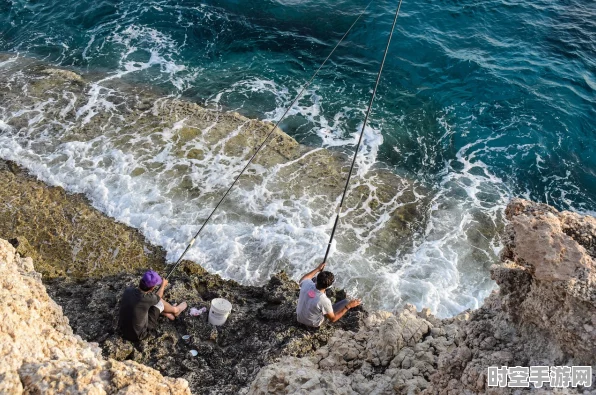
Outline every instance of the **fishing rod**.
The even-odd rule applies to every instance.
[[[308,82],[303,86],[301,90],[285,111],[279,120],[275,124],[271,130],[248,161],[242,170],[237,176],[213,209],[207,218],[193,237],[189,242],[187,246],[179,258],[165,277],[167,280],[176,269],[186,254],[195,242],[197,238],[219,207],[236,184],[239,179],[265,145],[266,143],[286,116],[309,86],[317,75],[349,33],[356,24],[365,13],[374,0],[371,0],[365,8],[354,21],[332,50],[312,76]]]
[[[390,31],[387,43],[379,70],[377,76],[366,114],[355,150],[350,169],[346,181],[342,196],[337,211],[336,216],[324,258],[322,263],[326,263],[331,247],[334,236],[339,223],[340,216],[351,178],[361,143],[363,139],[365,128],[367,124],[380,80],[393,34],[396,24],[402,2],[402,0],[400,0],[397,7],[392,27]]]

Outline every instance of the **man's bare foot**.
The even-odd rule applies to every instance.
[[[187,307],[187,303],[185,302],[183,302],[176,306],[176,311],[174,314],[176,317],[180,315]]]
[[[171,313],[163,313],[164,316],[168,318],[168,319],[172,321],[175,320],[175,315]]]

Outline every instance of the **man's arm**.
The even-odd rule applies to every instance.
[[[163,295],[165,290],[165,288],[168,284],[168,280],[167,279],[163,279],[162,283],[156,294],[160,299],[163,299]]]
[[[332,312],[328,314],[325,315],[329,320],[331,323],[338,321],[346,312],[352,308],[359,306],[361,304],[361,300],[359,299],[353,299],[343,308],[336,314],[337,313]]]
[[[299,284],[306,280],[312,279],[316,274],[324,270],[325,266],[325,263],[321,263],[319,266],[310,272],[306,274],[300,279]]]

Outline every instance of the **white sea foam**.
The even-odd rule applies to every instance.
[[[149,28],[130,26],[123,30],[118,28],[110,39],[123,48],[119,71],[91,84],[77,109],[73,92],[61,92],[66,104],[56,112],[57,134],[48,134],[40,126],[50,113],[45,110],[54,103],[47,101],[12,113],[0,112],[0,157],[18,162],[48,183],[87,195],[96,207],[120,221],[137,228],[152,242],[166,248],[168,260],[176,260],[214,203],[202,201],[196,190],[204,194],[223,191],[244,165],[240,156],[228,156],[223,149],[225,142],[242,131],[242,124],[226,138],[215,143],[206,141],[207,131],[216,126],[215,122],[183,146],[183,151],[200,150],[204,155],[190,159],[172,152],[177,132],[188,126],[186,118],[153,130],[123,131],[104,125],[92,135],[72,141],[70,134],[74,124],[86,125],[98,114],[109,114],[117,119],[125,109],[113,99],[126,95],[107,84],[127,75],[145,71],[155,66],[181,91],[189,82],[185,67],[172,61],[176,45],[167,36]],[[373,307],[392,309],[399,304],[411,301],[420,307],[429,306],[441,316],[452,315],[466,308],[478,306],[493,286],[487,276],[487,265],[494,260],[499,240],[471,241],[474,232],[494,233],[507,194],[486,166],[475,158],[476,152],[486,148],[483,141],[462,148],[453,163],[447,164],[437,190],[420,189],[418,200],[432,199],[424,232],[414,235],[402,251],[374,252],[372,241],[384,231],[393,212],[402,206],[398,195],[371,211],[371,203],[378,202],[373,169],[378,166],[377,157],[384,140],[380,126],[366,126],[349,194],[364,186],[371,192],[358,207],[346,207],[337,240],[333,243],[330,266],[338,278],[338,283]],[[187,256],[215,273],[249,284],[260,284],[272,274],[282,269],[297,277],[317,263],[324,253],[340,195],[330,201],[313,190],[289,197],[276,188],[280,176],[290,164],[281,164],[269,170],[254,165],[249,169],[263,180],[252,188],[238,188],[231,194],[229,205],[217,213]],[[363,117],[365,102],[331,112],[325,108],[325,103],[312,86],[290,114],[302,117],[313,125],[312,135],[320,138],[320,149],[340,150],[352,155],[362,124],[350,126],[348,120]],[[217,104],[228,95],[271,94],[276,106],[265,117],[276,121],[299,89],[254,77],[249,77],[212,96],[210,101]],[[11,119],[27,115],[28,127],[16,133],[10,126]],[[158,114],[168,99],[154,101],[151,112]],[[185,178],[190,181],[191,193],[180,194],[180,186]],[[139,47],[149,55],[144,62],[133,58]],[[455,133],[443,119],[444,139]],[[148,170],[144,175],[133,175],[138,168]],[[365,217],[373,219],[363,226],[358,220]],[[485,257],[481,262],[476,258],[479,250]],[[66,116],[73,111],[77,114],[75,120]]]
[[[0,120],[0,131],[5,132],[11,131],[12,129],[12,127],[4,122],[3,120]]]
[[[18,54],[17,56],[9,57],[7,60],[0,62],[0,67],[3,67],[15,62],[18,58]]]
[[[33,30],[16,49],[49,56],[53,63],[80,64],[80,56],[90,71],[102,67],[113,71],[90,85],[83,98],[66,91],[55,97],[63,106],[47,101],[9,111],[0,107],[0,156],[21,163],[46,182],[88,195],[96,207],[123,222],[139,228],[151,241],[165,247],[170,261],[177,258],[215,202],[202,196],[222,192],[245,164],[238,156],[229,156],[223,151],[224,142],[207,141],[208,131],[216,127],[215,121],[181,148],[185,153],[195,149],[202,154],[191,157],[177,154],[175,140],[181,128],[192,127],[186,119],[145,129],[130,124],[119,129],[110,124],[126,111],[117,81],[145,81],[175,96],[206,83],[211,88],[232,81],[206,100],[216,107],[261,114],[266,120],[277,121],[300,88],[290,66],[287,78],[273,71],[284,57],[256,46],[255,57],[272,55],[271,59],[254,61],[244,66],[245,54],[226,44],[236,30],[230,25],[252,23],[219,7],[202,4],[188,6],[160,1],[119,6],[117,13],[87,31],[87,42],[81,54],[74,41],[65,41],[62,35]],[[444,157],[435,151],[449,151],[451,137],[466,142],[476,132],[491,111],[508,112],[511,102],[484,103],[451,125],[448,114],[458,117],[454,108],[446,108],[437,120],[438,136],[425,137],[425,126],[401,130],[407,115],[397,116],[393,110],[380,112],[366,128],[349,194],[369,190],[357,207],[346,206],[328,266],[337,274],[338,283],[373,306],[392,309],[398,304],[411,301],[419,307],[430,306],[443,317],[478,305],[494,285],[488,278],[488,266],[497,259],[503,210],[510,191],[485,162],[494,153],[514,163],[523,156],[542,178],[543,196],[527,189],[526,198],[554,202],[579,211],[595,214],[574,202],[582,192],[570,172],[551,172],[553,160],[535,144],[512,145],[507,140],[508,127],[536,123],[534,116],[486,133],[494,137],[471,142]],[[262,181],[257,185],[236,189],[188,255],[211,270],[246,283],[259,284],[272,273],[283,268],[295,277],[314,266],[324,251],[340,196],[326,196],[322,186],[291,195],[279,190],[279,177],[300,180],[302,173],[287,174],[287,169],[300,162],[299,158],[291,163],[268,169],[252,165],[248,171]],[[350,70],[333,76],[334,98],[349,97],[345,106],[325,97],[328,87],[311,86],[290,114],[296,135],[318,148],[304,155],[317,155],[323,148],[352,155],[367,103],[352,98],[367,95],[367,89],[353,87]],[[382,187],[374,171],[387,165],[378,161],[382,148],[409,159],[420,155],[418,175],[394,168],[414,185],[415,205],[425,210],[424,226],[415,229],[399,248],[374,245],[381,238],[399,238],[400,234],[383,234],[396,211],[405,207],[398,196],[412,191],[400,189],[394,199],[379,201]],[[496,71],[503,65],[486,63],[486,53],[455,50],[439,40],[434,43],[449,57]],[[303,42],[321,48],[328,43],[276,25],[273,35],[281,40],[291,40],[299,51]],[[194,55],[211,57],[222,81],[214,85],[196,64]],[[589,93],[596,89],[596,80],[584,72],[574,94],[590,102]],[[164,21],[178,19],[177,29],[167,30],[147,17],[157,10]],[[418,144],[413,148],[401,144],[385,149],[402,132]],[[200,26],[201,44],[193,43],[193,55],[188,56],[187,42]],[[145,114],[159,114],[168,98],[157,99]],[[16,67],[9,78],[12,89],[24,75]],[[18,55],[0,63],[0,73],[20,60]],[[570,132],[564,128],[558,137],[559,150]],[[254,71],[261,61],[271,66],[270,71]],[[100,124],[91,123],[107,113],[113,118]],[[72,132],[86,124],[88,136]],[[28,84],[21,84],[23,95],[29,94]],[[562,164],[561,169],[577,167],[577,164]],[[243,124],[231,134],[242,133]]]
[[[475,151],[482,148],[484,140],[462,147],[457,154],[457,163],[464,165],[462,170],[456,170],[448,164],[438,194],[433,197],[424,239],[415,249],[413,253],[405,257],[404,264],[392,277],[395,282],[394,289],[399,289],[402,293],[416,295],[414,299],[418,307],[429,306],[442,317],[467,308],[477,308],[492,289],[491,284],[485,276],[486,271],[500,249],[499,239],[488,239],[482,234],[488,229],[497,228],[502,220],[502,210],[506,204],[508,194],[503,182],[491,174],[486,165],[474,159]],[[475,168],[483,170],[483,175],[476,175],[469,171]],[[469,239],[479,236],[485,241],[474,242]],[[468,284],[462,281],[466,275]],[[411,281],[414,277],[421,281]]]

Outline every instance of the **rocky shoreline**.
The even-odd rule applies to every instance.
[[[530,390],[525,388],[503,388],[487,386],[487,367],[574,366],[591,366],[593,374],[590,387],[554,388],[547,382],[539,389],[532,389],[537,393],[573,393],[596,394],[596,270],[594,248],[596,233],[596,219],[568,212],[560,212],[547,205],[514,199],[506,210],[508,221],[502,263],[491,268],[491,276],[499,286],[478,310],[465,312],[451,319],[437,320],[426,308],[419,312],[411,305],[394,313],[376,312],[367,317],[362,328],[356,332],[337,331],[325,346],[316,351],[315,356],[306,358],[286,358],[261,370],[250,389],[249,394],[269,394],[304,393],[321,389],[323,393],[344,394],[446,394],[521,393]]]
[[[166,97],[143,86],[131,85],[113,75],[79,74],[30,59],[0,53],[0,154],[30,170],[38,179],[85,195],[96,209],[139,230],[155,245],[164,245],[174,261],[224,192],[273,125],[232,112],[214,111],[174,97]],[[445,316],[460,310],[456,306],[476,306],[493,285],[487,277],[489,266],[497,260],[494,250],[504,223],[501,210],[485,211],[479,208],[460,213],[456,196],[441,198],[439,191],[414,174],[392,170],[363,152],[348,192],[331,262],[339,281],[359,293],[368,306],[401,304],[405,300],[425,300],[420,291],[430,283],[420,277],[433,277],[432,307]],[[324,148],[302,145],[279,129],[219,209],[190,255],[210,271],[261,286],[272,275],[284,269],[293,277],[299,277],[325,250],[330,220],[342,192],[351,158],[340,148]],[[42,248],[60,259],[51,259],[51,276],[85,276],[97,271],[122,271],[110,262],[120,259],[120,266],[128,269],[159,264],[156,259],[141,254],[138,238],[128,239],[120,228],[113,237],[99,227],[83,239],[64,230],[70,221],[79,226],[86,219],[70,208],[62,218],[50,205],[35,204],[39,196],[28,192],[7,198],[13,206],[25,203],[37,206],[15,220],[8,212],[6,221],[15,221],[14,228],[31,228],[38,224],[50,224],[55,230],[42,225],[27,237],[32,247],[48,241]],[[464,225],[452,240],[453,251],[461,252],[456,262],[449,248],[449,256],[437,263],[434,257],[443,255],[435,248],[424,250],[428,240],[441,240],[452,232],[451,222]],[[409,257],[422,249],[426,258],[425,265],[413,265]],[[382,274],[385,269],[402,273],[403,281]],[[102,257],[85,247],[101,244]],[[483,197],[494,204],[497,197],[484,190]],[[401,290],[380,296],[380,282],[384,289]],[[470,282],[478,284],[470,293],[462,292]],[[460,278],[459,282],[447,282],[451,276]],[[450,301],[442,303],[447,294],[453,294]],[[360,272],[370,272],[373,276],[361,277]],[[47,200],[47,192],[35,191]],[[431,237],[423,236],[431,228]],[[223,240],[217,233],[226,232]],[[260,262],[245,266],[244,262]]]
[[[531,366],[588,365],[596,372],[596,251],[596,219],[517,199],[506,208],[508,224],[492,223],[478,214],[476,229],[481,235],[501,234],[504,246],[500,264],[491,266],[491,276],[499,287],[479,308],[448,319],[436,319],[427,308],[419,312],[412,305],[390,312],[354,310],[337,323],[315,332],[297,325],[294,311],[299,286],[283,271],[261,286],[244,286],[220,277],[187,260],[173,276],[165,298],[176,303],[186,299],[192,307],[207,307],[214,297],[226,297],[235,306],[227,324],[218,329],[208,325],[206,314],[195,318],[186,313],[174,322],[162,320],[158,329],[139,345],[120,340],[117,330],[118,297],[126,286],[135,284],[144,269],[167,270],[164,250],[149,243],[138,230],[114,220],[93,207],[86,197],[46,185],[12,162],[0,160],[0,238],[8,240],[2,264],[12,282],[39,287],[39,272],[47,291],[34,293],[25,286],[13,288],[22,293],[6,293],[18,305],[23,298],[34,307],[31,312],[22,305],[11,319],[18,323],[18,314],[32,327],[40,318],[56,331],[62,350],[43,342],[41,331],[31,334],[42,342],[26,345],[27,336],[17,336],[9,326],[2,326],[0,349],[5,360],[14,353],[11,364],[1,365],[3,381],[13,393],[59,393],[66,388],[57,386],[62,373],[93,378],[72,381],[71,392],[146,393],[145,389],[133,387],[134,378],[116,383],[118,369],[145,372],[151,383],[164,382],[171,393],[220,394],[253,393],[444,394],[518,393],[522,390],[487,387],[488,366]],[[172,177],[209,168],[206,152],[188,148],[188,141],[202,140],[206,147],[217,144],[223,156],[245,158],[270,125],[231,113],[209,112],[194,104],[173,99],[156,100],[150,93],[135,91],[130,95],[114,96],[126,110],[115,116],[106,111],[87,117],[80,116],[63,92],[71,92],[80,101],[90,84],[77,74],[24,59],[0,90],[0,104],[11,116],[3,131],[33,127],[34,133],[63,133],[64,127],[51,118],[35,117],[36,111],[18,112],[23,105],[34,109],[43,104],[45,112],[70,123],[65,141],[102,138],[111,133],[113,141],[129,148],[132,156],[146,149],[153,158],[164,128],[180,123],[180,129],[167,129],[174,135],[172,151],[191,165],[166,169],[161,165],[126,169],[131,177]],[[371,169],[373,184],[356,185],[348,198],[348,220],[364,226],[388,216],[370,238],[371,252],[381,259],[422,229],[431,195],[415,182],[380,169]],[[328,205],[340,192],[345,161],[341,154],[302,146],[279,130],[267,153],[256,164],[276,173],[266,187],[281,196],[320,194],[320,185],[325,185],[323,200]],[[176,191],[212,203],[219,191],[185,180]],[[265,172],[253,171],[240,181],[246,188],[263,182]],[[228,202],[227,209],[240,219],[249,214],[238,203]],[[348,231],[341,242],[352,249],[357,239]],[[35,300],[49,306],[50,318],[29,313],[44,310]],[[596,393],[593,387],[567,389],[566,393]],[[477,266],[487,265],[491,260],[478,253]],[[345,296],[341,290],[329,292],[332,299]],[[146,140],[143,144],[131,143],[139,134]],[[45,352],[27,353],[36,344]],[[60,143],[59,139],[49,139],[48,146]],[[54,303],[60,305],[71,326]],[[384,206],[384,215],[375,209]],[[28,89],[12,89],[14,84]],[[10,281],[2,289],[9,292]],[[536,392],[553,390],[547,386]]]
[[[63,315],[62,310],[48,295],[41,281],[41,275],[34,271],[32,258],[22,258],[7,241],[0,239],[0,295],[2,299],[0,329],[0,393],[7,395],[32,394],[151,394],[190,395],[188,381],[164,377],[155,370],[132,361],[119,362],[111,358],[103,358],[100,348],[83,340],[71,330],[68,318]]]
[[[594,218],[556,210],[549,206],[516,199],[511,202],[506,211],[508,219],[502,263],[491,268],[491,275],[499,287],[478,310],[468,311],[449,319],[436,319],[427,308],[419,312],[411,305],[394,312],[353,311],[337,324],[315,331],[300,327],[293,318],[298,285],[283,273],[275,276],[263,287],[247,287],[211,274],[192,262],[185,262],[173,277],[166,297],[174,301],[186,300],[194,307],[207,307],[211,299],[224,296],[234,304],[234,310],[226,325],[216,330],[208,324],[206,315],[193,317],[186,314],[172,323],[164,319],[148,339],[137,345],[121,340],[116,331],[118,297],[124,287],[135,283],[144,266],[164,270],[164,253],[145,242],[137,231],[111,220],[88,205],[83,197],[65,193],[61,188],[47,187],[12,163],[4,162],[0,169],[0,179],[7,184],[13,197],[32,192],[44,206],[54,207],[43,220],[53,224],[73,210],[79,213],[80,221],[65,221],[59,232],[39,232],[38,226],[11,228],[16,221],[3,221],[0,237],[10,239],[19,255],[36,257],[36,270],[44,273],[44,284],[53,300],[61,306],[73,332],[85,341],[96,342],[107,361],[134,361],[158,370],[162,375],[185,379],[194,394],[334,393],[338,394],[401,393],[453,394],[518,393],[526,390],[487,387],[487,367],[492,366],[591,366],[596,373],[596,277],[595,258],[596,222]],[[143,251],[147,259],[139,266],[115,266],[102,275],[99,270],[88,276],[75,276],[53,266],[54,250],[44,247],[58,237],[74,232],[84,241],[99,229],[128,242],[119,247],[123,257],[136,255],[132,251]],[[3,207],[0,214],[21,218],[27,211],[36,212],[34,199],[29,199],[30,205]],[[108,256],[107,244],[87,244],[96,257]],[[565,389],[565,393],[595,394],[593,387]],[[34,246],[27,241],[36,232],[41,233]],[[42,393],[52,393],[54,387],[46,386]],[[196,358],[189,354],[191,348],[199,352]],[[547,384],[540,391],[553,392]],[[42,373],[36,380],[49,380]],[[188,334],[189,342],[181,339]]]
[[[20,255],[33,257],[36,270],[41,273],[48,293],[62,308],[75,334],[87,341],[98,343],[105,357],[119,361],[132,360],[149,366],[168,376],[186,379],[193,394],[235,394],[250,383],[261,367],[286,355],[303,356],[311,354],[325,343],[337,328],[356,331],[366,313],[356,309],[335,325],[330,325],[317,332],[297,325],[294,314],[298,285],[283,273],[275,276],[263,287],[244,286],[209,273],[193,262],[185,261],[172,277],[165,298],[175,302],[186,301],[193,307],[208,307],[211,299],[223,296],[232,302],[234,309],[226,325],[216,330],[208,323],[206,315],[195,317],[185,314],[172,323],[162,318],[158,329],[137,346],[120,339],[117,333],[117,313],[119,296],[126,286],[135,285],[144,269],[150,267],[163,273],[165,269],[165,255],[162,250],[147,243],[137,230],[118,223],[91,207],[83,196],[67,193],[60,187],[48,187],[11,162],[0,162],[0,182],[10,187],[2,192],[4,201],[18,200],[18,204],[0,207],[0,238],[9,239]],[[68,259],[80,245],[91,259],[77,261]],[[70,265],[86,262],[90,266],[73,271]],[[196,358],[189,354],[191,348],[200,352]],[[82,243],[67,243],[76,236]],[[189,341],[183,341],[182,335],[190,335]],[[337,291],[337,297],[343,297],[342,291]],[[89,275],[80,275],[85,269]],[[117,247],[118,257],[113,256]]]

